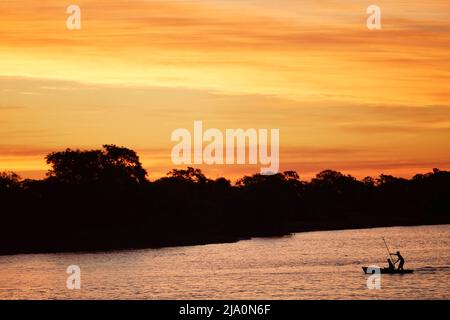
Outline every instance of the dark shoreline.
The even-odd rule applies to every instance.
[[[417,174],[408,179],[382,174],[378,178],[366,177],[361,180],[334,170],[323,170],[310,181],[303,181],[296,171],[285,171],[270,175],[257,174],[242,177],[233,184],[225,178],[209,179],[197,168],[174,169],[163,178],[153,181],[147,180],[147,174],[134,150],[105,144],[101,150],[68,150],[47,154],[46,161],[51,166],[44,180],[21,179],[16,173],[0,171],[0,254],[96,251],[169,247],[231,242],[249,238],[283,236],[298,232],[450,223],[450,172],[436,169],[424,174]]]
[[[275,238],[288,237],[296,233],[330,231],[339,231],[365,229],[400,227],[438,226],[450,225],[450,220],[446,221],[412,222],[405,221],[398,224],[381,223],[369,226],[361,224],[362,225],[334,226],[310,226],[299,229],[291,230],[289,233],[264,235],[260,234],[244,237],[218,237],[214,239],[209,239],[199,240],[195,239],[190,241],[176,241],[169,243],[154,245],[138,245],[129,247],[101,248],[86,249],[86,248],[62,250],[41,249],[37,250],[20,250],[16,252],[0,252],[0,257],[5,256],[9,256],[29,254],[58,254],[65,253],[82,254],[105,253],[126,251],[133,250],[158,249],[179,247],[196,246],[215,244],[238,243],[236,242],[250,240],[256,238]]]

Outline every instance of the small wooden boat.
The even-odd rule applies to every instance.
[[[414,272],[415,271],[410,269],[398,270],[394,270],[387,268],[380,268],[380,273],[383,274],[410,274]],[[372,269],[371,271],[373,272],[369,272],[367,271],[368,267],[362,267],[363,270],[365,274],[372,274],[376,272]]]

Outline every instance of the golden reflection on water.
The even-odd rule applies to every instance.
[[[404,227],[300,233],[289,237],[246,240],[238,243],[101,253],[20,255],[0,257],[0,299],[7,299],[450,299],[450,225],[439,226]],[[366,284],[367,276],[362,273],[361,266],[375,264],[384,265],[387,258],[386,250],[382,241],[383,235],[393,251],[399,249],[406,260],[405,268],[417,270],[411,275],[382,275],[381,290],[368,290]],[[78,265],[81,269],[81,290],[68,290],[66,286],[66,270],[69,265]]]

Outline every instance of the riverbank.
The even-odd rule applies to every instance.
[[[328,224],[319,221],[313,222],[309,221],[297,222],[297,225],[278,232],[261,232],[245,235],[218,235],[201,238],[197,237],[193,237],[190,239],[179,239],[175,238],[160,240],[150,239],[132,243],[127,238],[122,242],[113,241],[109,244],[103,240],[101,241],[92,241],[88,243],[80,237],[78,241],[74,241],[77,237],[70,233],[69,237],[73,240],[69,243],[63,241],[68,237],[63,237],[46,246],[38,246],[34,245],[30,247],[5,249],[5,248],[0,249],[0,256],[23,254],[54,253],[89,253],[117,251],[139,249],[155,249],[171,247],[178,247],[232,243],[255,238],[272,238],[289,236],[294,233],[298,233],[320,231],[337,231],[391,227],[427,226],[434,225],[443,225],[450,224],[450,219],[443,217],[440,219],[435,219],[427,221],[411,221],[384,222],[380,221],[369,224],[355,221],[350,221],[339,225],[335,224]],[[34,244],[40,243],[37,238]]]
[[[2,205],[0,219],[0,254],[48,252],[69,252],[128,249],[133,248],[154,248],[232,242],[255,237],[271,237],[288,235],[294,232],[359,228],[369,228],[387,226],[437,224],[450,223],[450,172],[434,169],[431,173],[415,175],[411,180],[383,175],[376,179],[367,177],[362,180],[331,170],[321,172],[309,182],[302,181],[296,172],[288,171],[271,175],[261,175],[245,176],[233,185],[226,178],[208,179],[199,169],[173,170],[164,178],[148,182],[137,161],[130,169],[128,162],[119,157],[111,163],[111,158],[123,153],[128,156],[136,154],[130,150],[106,145],[107,152],[102,150],[57,152],[47,156],[55,162],[47,180],[20,180],[15,174],[2,174],[0,181],[0,201]],[[99,163],[89,163],[93,154],[95,159],[107,157]]]

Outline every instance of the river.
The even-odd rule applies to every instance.
[[[332,231],[305,232],[278,238],[258,238],[232,243],[196,246],[94,253],[36,254],[0,256],[0,299],[450,299],[450,225],[434,226],[401,227]],[[400,275],[381,275],[381,289],[367,289],[367,276],[361,271],[361,266],[376,264],[382,266],[386,265],[387,252],[381,237],[385,237],[392,251],[400,250],[406,261],[405,268],[415,270],[414,274]],[[81,289],[69,290],[66,286],[68,265],[78,265],[81,271]]]

